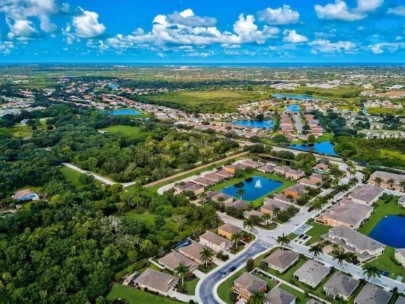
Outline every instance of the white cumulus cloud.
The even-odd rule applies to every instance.
[[[374,11],[382,5],[383,0],[357,0],[357,7],[353,8],[348,7],[345,1],[341,0],[335,0],[335,3],[329,3],[324,6],[320,5],[315,5],[314,9],[318,17],[322,19],[326,19],[346,21],[354,21],[363,19],[367,17],[367,14]]]
[[[308,41],[308,38],[305,36],[297,33],[296,30],[286,30],[282,33],[285,35],[283,41],[291,43],[300,43]]]
[[[163,50],[169,46],[178,47],[190,45],[193,46],[205,46],[214,44],[227,45],[236,45],[244,43],[250,43],[263,44],[268,39],[278,34],[279,30],[274,27],[264,26],[261,30],[255,23],[255,19],[253,15],[246,15],[241,14],[233,26],[233,32],[225,31],[220,31],[216,26],[216,19],[208,17],[204,17],[196,16],[191,9],[187,9],[179,13],[177,12],[167,15],[160,14],[156,16],[153,21],[152,29],[148,32],[140,28],[128,35],[119,34],[106,40],[110,46],[117,49],[134,48],[149,48],[152,46]]]
[[[308,44],[313,47],[312,52],[316,54],[317,53],[319,52],[324,53],[348,53],[353,52],[356,46],[353,42],[349,41],[342,41],[332,42],[328,40],[324,39],[319,39],[312,41]]]
[[[101,35],[105,33],[106,28],[103,24],[99,22],[99,15],[96,13],[91,11],[87,11],[80,8],[82,14],[78,16],[73,17],[72,23],[74,28],[75,33],[78,37],[83,38],[93,38]]]
[[[405,43],[399,42],[396,43],[392,42],[382,42],[384,43],[379,43],[369,46],[369,47],[374,54],[381,54],[385,52],[386,51],[392,53],[397,51],[401,49],[405,49]]]
[[[401,16],[405,16],[405,6],[400,6],[396,7],[390,8],[388,10],[388,14],[391,14]]]
[[[277,25],[281,25],[298,23],[300,15],[298,11],[295,11],[291,9],[289,5],[283,5],[283,7],[277,8],[275,9],[271,8],[267,8],[264,10],[258,12],[259,20],[267,22],[268,24]]]

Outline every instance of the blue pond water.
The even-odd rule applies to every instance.
[[[330,141],[326,141],[324,142],[316,143],[313,145],[299,145],[301,144],[289,145],[288,147],[293,149],[310,152],[311,151],[321,154],[325,154],[335,156],[337,156],[337,154],[334,150],[334,145]]]
[[[119,109],[111,111],[111,114],[114,115],[118,116],[119,115],[140,115],[141,113],[141,112],[131,109]]]
[[[284,184],[281,182],[277,181],[263,177],[258,176],[254,176],[249,179],[247,179],[238,184],[228,187],[222,190],[222,194],[223,193],[230,195],[236,198],[248,201],[253,201],[277,189]],[[245,192],[242,196],[238,195],[238,191],[241,187]],[[256,187],[256,186],[259,180],[261,184],[260,188]]]
[[[119,87],[119,85],[115,84],[108,84],[108,87],[111,89],[118,89]]]
[[[280,99],[285,98],[289,99],[306,100],[312,100],[317,99],[311,96],[312,95],[298,94],[280,93],[275,93],[277,94],[272,94],[273,97]]]
[[[261,121],[255,120],[237,120],[232,122],[234,124],[248,127],[261,128],[270,129],[274,126],[274,122],[270,120],[265,120]]]
[[[293,112],[297,113],[300,112],[300,109],[298,105],[296,104],[291,104],[293,105],[289,105],[285,107],[285,111],[288,112]]]
[[[381,219],[373,229],[368,236],[386,245],[391,246],[395,248],[405,248],[405,217],[393,215],[390,215],[385,218]]]

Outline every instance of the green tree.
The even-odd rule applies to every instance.
[[[242,240],[243,236],[242,232],[236,232],[232,234],[232,240],[234,243],[236,251],[237,249],[238,251],[238,245],[241,240]]]
[[[176,267],[175,271],[177,275],[181,278],[181,283],[183,287],[184,285],[184,279],[186,275],[190,272],[190,270],[189,266],[185,265],[184,263],[181,263]]]
[[[363,273],[369,280],[376,277],[380,277],[381,275],[379,270],[376,266],[367,264],[366,263],[363,267]]]
[[[318,254],[321,254],[323,250],[322,246],[318,243],[310,247],[309,252],[312,253],[314,258],[318,256],[320,255]]]
[[[277,238],[277,242],[280,244],[283,249],[290,244],[291,241],[287,235],[284,234],[282,235]]]
[[[212,249],[208,247],[205,246],[200,253],[201,257],[201,259],[204,263],[206,269],[208,267],[208,263],[210,263],[211,262],[214,255],[214,253]]]

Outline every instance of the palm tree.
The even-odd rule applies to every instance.
[[[273,214],[277,220],[277,217],[280,212],[281,211],[279,207],[275,207],[273,211]]]
[[[250,217],[246,219],[243,222],[243,227],[246,228],[252,229],[254,225],[254,219],[251,218],[253,217]]]
[[[374,180],[377,186],[379,187],[380,186],[382,182],[382,178],[380,177],[376,177]]]
[[[394,179],[390,178],[391,179],[388,179],[387,183],[390,189],[392,189],[393,184],[395,183]]]
[[[262,219],[265,223],[266,227],[270,224],[270,219],[271,221],[272,217],[269,213],[265,213],[264,215],[263,213]]]
[[[212,258],[214,255],[214,253],[212,249],[208,247],[204,247],[200,253],[201,257],[201,259],[204,263],[205,264],[205,268],[207,268],[209,262],[211,262]]]
[[[339,249],[332,251],[333,259],[338,261],[338,265],[341,266],[342,266],[343,262],[344,261],[348,259],[348,255],[343,250]]]
[[[264,293],[262,293],[256,290],[251,295],[247,303],[248,304],[262,304],[264,302],[265,298]]]
[[[232,234],[232,241],[234,242],[236,250],[238,250],[238,245],[239,241],[241,241],[243,237],[242,232],[236,232]]]
[[[243,196],[246,192],[243,188],[242,188],[239,188],[237,191],[237,195],[238,195],[241,200]]]
[[[283,234],[283,235],[278,237],[277,240],[277,241],[282,247],[283,248],[288,245],[291,241],[287,235]]]
[[[321,254],[323,250],[321,245],[319,243],[310,247],[309,252],[311,252],[312,253],[314,258],[318,256],[319,256],[320,252]]]
[[[186,275],[190,272],[190,267],[182,263],[181,263],[176,267],[175,271],[177,275],[181,278],[182,282],[182,286],[184,286],[184,279]]]
[[[379,269],[375,266],[371,265],[364,265],[363,270],[363,274],[366,275],[369,280],[372,278],[379,277],[380,277],[380,273]]]

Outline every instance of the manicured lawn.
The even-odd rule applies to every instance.
[[[405,282],[405,268],[397,262],[396,262],[394,257],[395,251],[394,247],[386,246],[386,248],[383,254],[376,259],[366,264],[374,265],[381,270],[390,272],[389,273],[389,277],[395,279],[399,276],[403,277],[402,281]]]
[[[195,290],[198,282],[200,280],[197,277],[189,281],[185,281],[185,287],[188,293],[188,294],[193,295],[195,294]]]
[[[139,139],[143,139],[147,137],[149,133],[147,132],[143,132],[140,127],[121,125],[117,125],[115,126],[111,126],[107,128],[103,129],[100,130],[105,131],[109,133],[121,133],[124,135],[129,136],[132,138]]]
[[[296,181],[288,180],[278,175],[270,173],[265,173],[255,170],[251,172],[244,172],[243,177],[234,178],[222,183],[217,184],[210,188],[214,191],[219,191],[225,188],[236,184],[250,177],[255,176],[260,176],[268,178],[274,180],[279,181],[283,183],[280,187],[275,190],[268,193],[252,202],[252,206],[256,208],[262,205],[264,198],[272,194],[278,193],[282,193],[284,189],[291,186],[296,184]]]
[[[114,284],[114,285],[107,297],[107,300],[112,301],[116,299],[124,299],[130,304],[171,304],[180,303],[180,302],[159,296],[151,294],[147,292],[136,289],[132,287],[118,284]]]
[[[307,232],[305,233],[311,237],[306,243],[307,246],[316,242],[320,239],[320,236],[327,233],[331,227],[318,223],[313,222],[308,224],[314,227],[312,228]]]
[[[296,296],[297,297],[296,302],[298,304],[303,304],[307,302],[309,298],[306,297],[305,294],[304,294],[289,286],[285,284],[281,284],[280,287],[282,289]]]
[[[370,233],[379,221],[388,215],[396,215],[405,214],[405,209],[401,208],[397,203],[398,201],[398,197],[394,197],[386,204],[383,199],[378,200],[374,207],[374,212],[366,222],[362,224],[358,231],[366,235]]]

